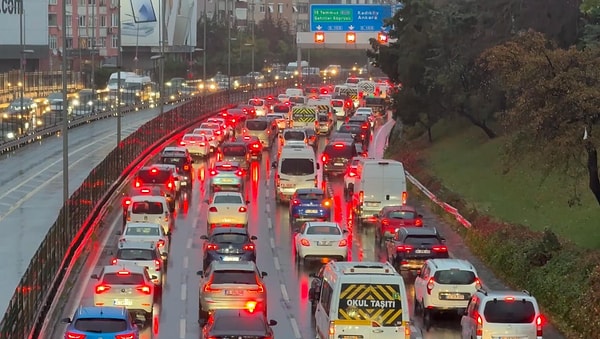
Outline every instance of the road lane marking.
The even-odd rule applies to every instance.
[[[274,257],[274,266],[277,271],[280,271],[281,269],[281,268],[280,264],[279,259],[278,257]]]
[[[186,320],[187,319],[184,318],[180,319],[179,330],[180,333],[179,338],[181,339],[185,339],[186,337]]]
[[[275,242],[274,238],[271,237],[270,240],[270,245],[272,249],[275,249]]]
[[[267,225],[268,229],[272,229],[273,225],[272,224],[271,218],[267,218]]]
[[[290,300],[289,295],[286,288],[285,284],[280,284],[280,286],[283,298],[285,302],[289,302]]]
[[[267,213],[270,214],[270,205],[268,202],[265,207]]]
[[[187,246],[186,244],[187,249],[190,249],[192,247],[193,239],[191,238],[190,237],[187,241]]]
[[[182,283],[181,288],[181,300],[184,301],[186,300],[187,294],[187,287],[186,283]]]
[[[183,268],[186,269],[188,268],[189,264],[189,257],[187,256],[186,255],[183,259]]]
[[[291,318],[290,321],[292,329],[294,333],[295,338],[298,339],[302,339],[302,338],[297,322],[295,318]]]

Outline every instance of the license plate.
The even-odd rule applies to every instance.
[[[179,184],[182,186],[187,186],[187,182],[185,181],[183,181]]]
[[[291,188],[295,187],[295,184],[280,184],[280,187],[285,188]]]
[[[315,214],[319,212],[318,210],[312,209],[309,209],[305,210],[305,213],[310,214]]]
[[[379,203],[377,202],[366,202],[365,205],[369,207],[374,207],[379,205]]]
[[[426,250],[418,249],[414,251],[416,252],[414,253],[421,254],[428,254],[432,252],[430,250]]]
[[[225,290],[225,295],[234,296],[239,296],[243,295],[243,290]]]
[[[117,306],[131,306],[132,304],[132,300],[128,299],[115,299],[113,302],[114,305]]]
[[[220,180],[224,183],[231,183],[234,181],[231,179],[222,179]]]
[[[240,261],[240,258],[238,257],[230,256],[229,256],[222,257],[222,260],[225,261]]]
[[[446,294],[446,299],[453,300],[465,300],[464,295],[456,293],[452,294]]]
[[[525,337],[517,336],[503,336],[495,337],[495,336],[491,338],[496,339],[522,339]]]
[[[334,166],[342,166],[345,164],[341,163],[334,163]]]
[[[328,241],[318,241],[317,244],[319,246],[331,246],[331,243]]]

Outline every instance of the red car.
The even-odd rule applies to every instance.
[[[254,106],[246,104],[240,104],[236,107],[242,110],[245,114],[247,118],[248,119],[252,119],[256,117],[256,111]]]
[[[251,160],[255,160],[260,161],[262,157],[263,146],[260,140],[255,136],[243,135],[245,136],[237,136],[235,141],[247,143],[248,151],[250,154]]]
[[[379,213],[374,215],[376,219],[376,237],[378,240],[379,244],[382,244],[384,239],[393,237],[397,228],[403,227],[423,227],[423,216],[417,212],[414,207],[406,205],[399,206],[385,206]]]

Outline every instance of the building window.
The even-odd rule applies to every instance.
[[[280,3],[277,6],[277,12],[281,14],[284,12],[284,4]]]
[[[57,14],[48,14],[48,26],[57,26]]]
[[[269,3],[268,5],[268,9],[269,13],[273,13],[274,11],[274,7],[273,3]]]
[[[106,6],[106,1],[104,0],[100,0],[99,3],[99,5],[103,7]]]
[[[111,16],[111,27],[117,27],[118,25],[118,14],[116,13],[112,13]]]
[[[88,5],[95,5],[96,1],[94,0],[87,0]]]
[[[49,38],[48,42],[50,50],[51,49],[57,49],[57,36],[55,35],[50,35]]]
[[[72,1],[70,0],[66,0],[66,4],[69,5],[73,4],[72,3]]]
[[[100,18],[100,27],[106,27],[106,17],[105,15],[101,15]]]
[[[112,48],[117,48],[118,46],[118,35],[113,35],[112,38]]]
[[[72,27],[72,16],[70,15],[66,15],[66,23],[67,27]]]
[[[57,0],[49,0],[49,5],[56,5],[57,4]]]
[[[299,13],[303,14],[307,14],[308,12],[308,4],[298,4],[298,9]]]
[[[67,38],[66,41],[66,48],[68,49],[73,48],[73,38]]]
[[[81,27],[85,27],[86,25],[86,17],[85,15],[82,15],[78,16],[78,26]]]
[[[80,7],[81,5],[82,7],[85,6],[87,1],[85,0],[79,0],[78,2]]]
[[[88,21],[87,26],[91,27],[95,27],[95,17],[91,16],[88,16]]]
[[[102,48],[106,47],[106,37],[101,37],[97,40],[99,40],[99,42],[97,46],[95,47],[102,47]]]
[[[261,13],[265,13],[265,5],[261,3],[259,7],[259,12]]]

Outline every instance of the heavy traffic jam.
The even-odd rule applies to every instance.
[[[377,129],[386,122],[392,86],[385,79],[373,80],[351,77],[344,84],[288,89],[283,93],[238,103],[205,120],[159,151],[153,160],[137,169],[123,198],[117,242],[107,262],[100,262],[92,277],[93,290],[88,303],[82,301],[72,317],[65,319],[64,339],[136,339],[144,337],[187,338],[185,320],[179,331],[160,328],[161,316],[158,311],[163,303],[174,302],[166,297],[173,250],[199,241],[201,257],[184,257],[184,269],[199,267],[195,275],[196,285],[182,285],[181,300],[189,300],[198,293],[198,300],[192,300],[196,332],[204,339],[258,339],[315,337],[323,339],[421,338],[441,319],[452,314],[451,321],[458,322],[462,338],[542,338],[543,319],[536,299],[527,292],[488,290],[470,261],[452,258],[443,235],[426,221],[415,206],[409,204],[406,176],[402,162],[371,157],[369,153]],[[310,337],[298,329],[294,319],[292,333],[277,330],[274,307],[282,299],[295,299],[298,293],[270,289],[267,279],[276,279],[264,264],[258,265],[269,254],[253,231],[272,227],[270,218],[265,225],[253,225],[253,217],[265,202],[284,214],[291,238],[285,250],[290,252],[297,269],[312,267],[306,293],[310,317]],[[200,235],[195,239],[184,235],[176,241],[177,232],[185,231],[178,223],[178,214],[187,213],[192,205],[205,211],[193,221]],[[366,247],[352,236],[357,231],[374,232],[374,246],[380,255],[370,261],[354,254],[352,249]],[[249,191],[261,180],[268,190],[261,198]],[[344,222],[337,215],[342,205],[349,215]],[[266,171],[270,176],[258,179],[257,171]],[[200,201],[192,200],[199,190]],[[267,206],[266,213],[275,214]]]

